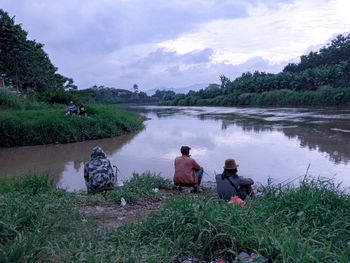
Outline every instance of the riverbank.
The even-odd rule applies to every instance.
[[[136,130],[142,129],[143,125],[139,116],[133,113],[122,110],[112,105],[106,105],[92,104],[86,105],[88,116],[66,115],[67,109],[67,105],[57,104],[46,104],[41,102],[20,98],[4,90],[0,90],[0,147],[5,147],[35,145],[58,143],[66,143],[117,136]]]
[[[337,88],[323,87],[316,90],[309,91],[301,90],[299,91],[287,89],[283,89],[261,92],[245,92],[239,91],[228,94],[212,96],[207,95],[207,98],[201,98],[198,94],[192,93],[184,94],[176,96],[174,99],[164,100],[158,103],[163,106],[255,106],[290,107],[301,107],[348,106],[350,105],[350,88]]]
[[[123,191],[118,190],[102,195],[89,196],[83,193],[69,193],[55,188],[47,175],[32,175],[20,178],[0,179],[0,241],[1,258],[5,261],[22,262],[31,261],[50,262],[174,262],[180,256],[192,256],[206,262],[219,258],[225,258],[227,263],[240,251],[259,253],[273,262],[347,262],[350,255],[350,198],[330,181],[305,181],[297,188],[285,188],[269,185],[264,188],[264,196],[256,200],[247,200],[247,210],[240,207],[233,207],[218,201],[209,189],[197,195],[182,193],[172,189],[169,181],[147,174],[133,178],[125,187]],[[136,216],[125,223],[125,214],[120,213],[108,222],[123,221],[118,227],[111,227],[107,224],[101,224],[102,219],[108,215],[104,210],[121,212],[121,210],[138,212],[132,208],[146,206],[145,202],[155,205],[147,213],[139,214],[142,218]],[[126,196],[127,204],[123,207],[117,202],[121,196],[130,192],[130,197]],[[97,215],[90,210],[102,212]],[[160,188],[158,192],[153,188]]]

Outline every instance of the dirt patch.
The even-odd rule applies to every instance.
[[[160,190],[161,195],[161,199],[150,199],[142,198],[136,203],[123,205],[116,203],[104,202],[102,201],[92,205],[83,205],[78,208],[80,213],[91,216],[98,222],[99,226],[103,228],[111,228],[116,229],[126,224],[134,222],[147,216],[152,211],[160,209],[165,200],[169,199],[172,196],[182,195],[204,197],[206,191],[209,196],[216,196],[216,184],[212,182],[206,182],[201,188],[199,193],[191,193],[192,188],[183,187],[181,192],[177,189],[165,190]]]

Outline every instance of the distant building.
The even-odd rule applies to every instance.
[[[5,86],[5,82],[3,78],[1,76],[0,79],[0,87],[4,87]]]

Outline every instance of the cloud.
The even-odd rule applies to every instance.
[[[211,57],[213,53],[213,49],[209,48],[207,48],[203,50],[195,50],[188,53],[182,56],[184,62],[190,64],[207,63],[211,61],[210,58]]]
[[[24,29],[29,32],[29,38],[45,44],[44,48],[61,74],[72,77],[81,89],[97,84],[130,89],[134,83],[138,83],[141,90],[151,89],[157,86],[178,87],[188,86],[194,83],[217,82],[221,73],[233,78],[248,70],[253,71],[257,70],[275,72],[281,69],[284,62],[300,56],[309,46],[324,43],[327,38],[335,33],[348,31],[350,20],[348,13],[350,3],[346,0],[239,0],[235,1],[225,0],[172,0],[168,1],[158,0],[147,1],[141,0],[64,0],[57,2],[41,0],[34,1],[28,0],[1,0],[1,8],[16,16],[16,23],[22,23]]]
[[[210,58],[213,53],[213,50],[209,48],[202,50],[194,50],[190,52],[180,55],[173,51],[167,51],[163,48],[159,48],[154,51],[149,53],[146,57],[141,58],[138,60],[132,63],[127,66],[129,68],[138,68],[145,69],[157,67],[159,65],[166,65],[171,69],[179,69],[179,65],[186,65],[206,63],[210,62],[211,60]],[[168,65],[174,65],[175,63],[175,67],[173,66]]]
[[[123,1],[105,0],[92,0],[88,1],[70,0],[64,0],[57,2],[38,0],[34,2],[30,0],[20,0],[15,2],[8,0],[4,0],[1,7],[10,12],[10,15],[16,15],[18,22],[22,22],[25,28],[30,28],[29,35],[45,43],[49,44],[59,50],[67,48],[78,52],[83,51],[106,52],[121,48],[130,45],[135,45],[141,43],[154,43],[174,38],[185,32],[191,32],[201,23],[221,18],[243,17],[247,15],[245,7],[242,3],[229,1],[172,1],[154,0],[150,1],[138,0]]]
[[[329,37],[335,33],[341,33],[347,31],[350,25],[350,18],[345,10],[350,10],[350,2],[345,0],[314,0],[306,1],[297,0],[293,1],[281,1],[272,3],[263,1],[255,1],[247,5],[247,8],[249,16],[240,18],[220,19],[206,22],[197,32],[187,33],[182,35],[176,39],[162,42],[159,46],[181,54],[186,53],[193,49],[201,47],[209,47],[214,50],[213,60],[217,62],[226,61],[233,64],[240,64],[252,57],[259,56],[269,60],[273,63],[279,63],[301,55],[308,46],[325,42]]]

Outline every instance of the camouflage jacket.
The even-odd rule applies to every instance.
[[[114,188],[114,175],[112,167],[110,161],[107,159],[106,155],[100,147],[95,147],[92,151],[91,156],[91,160],[85,164],[84,171],[84,177],[86,184],[88,193],[95,193],[102,190],[109,190]]]

